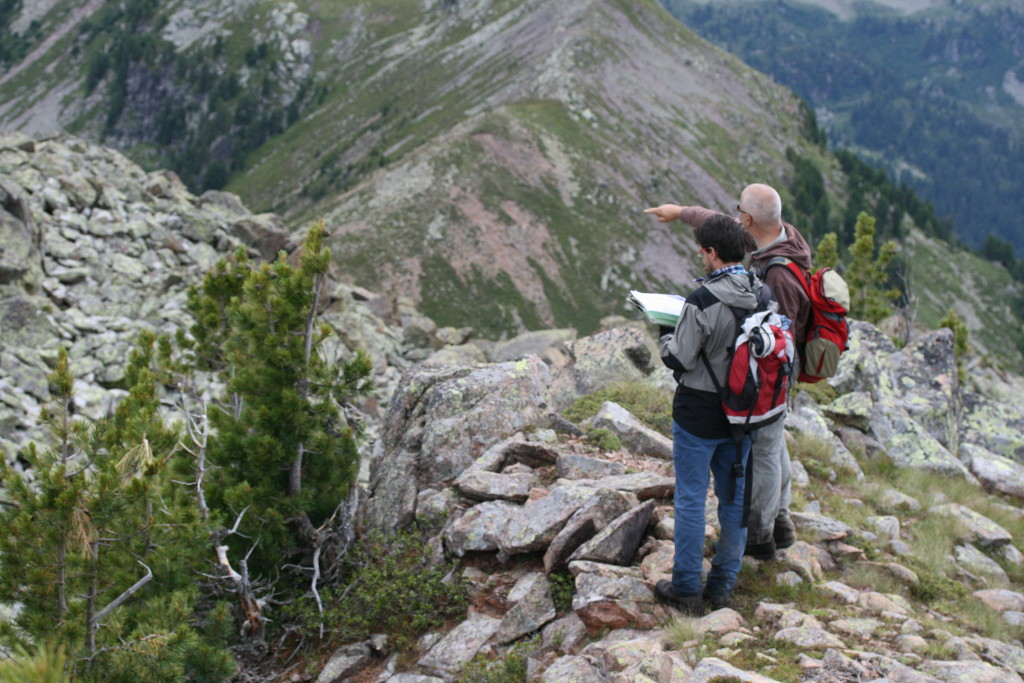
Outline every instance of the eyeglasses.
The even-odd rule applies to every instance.
[[[751,215],[750,213],[743,210],[741,208],[740,204],[736,204],[736,211],[739,213],[744,214],[748,216],[752,216]]]

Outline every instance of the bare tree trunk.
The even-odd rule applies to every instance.
[[[308,367],[311,356],[315,324],[317,317],[317,306],[326,275],[321,275],[314,278],[312,299],[305,323],[304,338],[304,361],[305,365],[304,372]],[[301,494],[302,486],[302,464],[305,451],[304,444],[300,442],[297,447],[295,457],[290,471],[289,484],[289,495],[295,497]],[[304,401],[308,396],[308,377],[304,375],[298,386],[300,396]]]
[[[87,630],[86,637],[87,650],[90,656],[96,652],[96,625],[95,608],[98,595],[98,565],[99,541],[98,537],[90,543],[89,589],[86,598],[86,610],[85,617]]]

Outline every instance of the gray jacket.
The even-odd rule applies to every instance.
[[[736,335],[735,317],[730,306],[752,311],[757,305],[756,288],[761,285],[756,279],[752,287],[749,274],[725,273],[709,279],[687,298],[674,332],[660,337],[659,348],[663,361],[671,368],[684,371],[679,381],[682,386],[695,391],[716,392],[716,387],[699,355],[703,348],[720,384],[724,386],[728,369],[729,351]]]

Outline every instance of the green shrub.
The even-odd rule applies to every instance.
[[[360,539],[346,557],[343,578],[338,584],[323,588],[321,592],[324,610],[320,613],[313,597],[308,596],[301,601],[297,614],[311,632],[323,625],[326,638],[340,642],[355,642],[367,639],[373,633],[390,634],[399,650],[408,647],[420,634],[443,625],[446,620],[464,615],[468,605],[468,589],[462,582],[448,578],[455,568],[454,562],[430,566],[431,546],[420,529],[414,528],[389,535],[375,533]]]
[[[465,667],[457,679],[458,683],[524,683],[527,679],[527,655],[536,650],[538,646],[537,637],[513,645],[500,656],[496,658],[483,654],[477,656]]]
[[[575,579],[571,574],[565,573],[553,573],[548,576],[551,595],[556,609],[559,614],[565,613],[572,609],[572,601],[575,594]]]
[[[587,438],[596,445],[603,450],[613,451],[622,449],[622,445],[621,441],[617,435],[608,429],[601,428],[597,429],[592,429],[587,431]]]
[[[667,436],[671,436],[672,422],[672,395],[663,389],[639,382],[620,382],[588,395],[577,398],[574,402],[564,413],[565,417],[575,423],[579,423],[595,416],[605,401],[612,401],[622,406],[646,425]]]

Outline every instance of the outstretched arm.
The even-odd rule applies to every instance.
[[[666,223],[678,219],[694,227],[699,226],[706,220],[717,213],[719,213],[699,206],[683,206],[672,204],[665,204],[660,206],[645,209],[644,213],[657,217],[659,222]]]
[[[644,213],[656,216],[660,222],[664,223],[673,221],[679,218],[682,208],[681,206],[673,204],[664,204],[660,206],[645,209]]]

